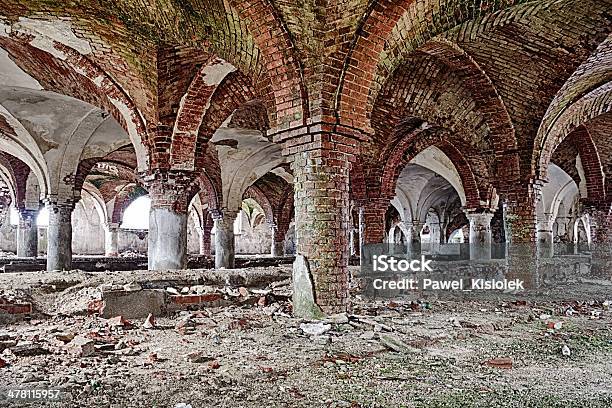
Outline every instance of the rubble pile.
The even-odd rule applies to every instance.
[[[452,406],[458,389],[462,397],[499,399],[511,389],[527,390],[536,407],[550,395],[579,404],[588,399],[592,406],[602,406],[612,391],[601,379],[612,375],[612,310],[606,297],[558,302],[551,301],[486,299],[465,302],[434,299],[395,299],[367,300],[355,295],[352,312],[328,316],[320,320],[303,320],[292,317],[290,280],[281,278],[260,286],[202,283],[177,286],[177,280],[143,281],[139,279],[123,279],[84,287],[80,285],[46,296],[54,296],[53,312],[46,316],[35,316],[0,327],[0,388],[14,386],[61,390],[65,406],[181,406],[204,407],[266,406],[343,407],[398,406],[414,400],[414,406]],[[2,291],[2,301],[36,301],[24,291]],[[558,390],[559,378],[582,385],[566,390]],[[46,406],[44,402],[37,401],[19,406]],[[518,392],[516,398],[527,398]]]

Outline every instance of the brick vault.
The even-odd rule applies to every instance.
[[[106,256],[116,256],[121,250],[120,223],[128,205],[145,194],[151,198],[147,251],[149,270],[187,268],[189,240],[196,240],[196,252],[208,257],[214,249],[216,267],[234,268],[236,247],[235,219],[246,212],[264,227],[272,256],[294,249],[297,259],[294,274],[311,280],[313,306],[295,307],[296,314],[345,312],[350,306],[348,264],[364,243],[405,242],[414,253],[437,250],[452,239],[480,245],[467,256],[483,260],[497,256],[496,244],[512,242],[528,248],[527,254],[507,251],[509,274],[533,271],[539,259],[553,256],[556,244],[588,244],[601,255],[598,267],[609,271],[612,155],[612,0],[458,1],[430,0],[356,0],[298,3],[283,0],[77,1],[4,0],[0,6],[0,216],[6,223],[9,206],[18,210],[15,251],[23,258],[46,253],[47,270],[70,270],[78,233],[74,214],[86,203],[99,218]],[[40,248],[36,215],[44,205],[49,212],[45,249]]]

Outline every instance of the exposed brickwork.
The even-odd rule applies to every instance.
[[[364,234],[363,239],[364,244],[372,244],[383,243],[386,232],[386,226],[385,217],[391,201],[387,198],[380,198],[378,199],[370,199],[361,205],[363,213],[364,228],[363,233]]]

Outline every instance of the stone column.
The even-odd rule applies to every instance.
[[[552,258],[554,254],[553,222],[553,218],[552,214],[544,214],[541,219],[537,219],[537,231],[536,235],[537,239],[537,249],[539,257],[548,258]]]
[[[421,231],[424,225],[421,221],[417,220],[413,220],[411,223],[407,223],[406,226],[410,234],[409,238],[409,253],[413,259],[420,256],[422,251],[421,248]]]
[[[492,240],[491,235],[491,220],[493,217],[493,213],[466,213],[469,223],[469,234],[470,260],[491,260],[491,244]]]
[[[148,188],[151,201],[151,207],[149,221],[148,248],[148,265],[150,270],[185,269],[187,262],[188,207],[190,196],[189,192],[193,176],[189,172],[169,171],[157,171],[145,177],[144,181]]]
[[[441,237],[440,239],[441,232],[440,223],[433,222],[429,224],[430,230],[430,252],[433,254],[438,254],[440,251],[440,245]]]
[[[276,257],[280,257],[284,256],[285,249],[285,245],[284,236],[286,232],[281,230],[278,225],[274,224],[270,224],[270,228],[272,232],[271,252],[271,256]]]
[[[117,257],[119,254],[118,246],[118,242],[119,224],[115,223],[108,223],[104,225],[105,239],[105,256],[110,257]]]
[[[48,202],[47,207],[49,214],[49,218],[47,242],[47,271],[60,271],[72,269],[72,227],[71,218],[74,204],[70,203],[58,203]]]
[[[38,210],[24,209],[19,211],[19,221],[17,233],[17,257],[37,257],[38,253],[38,231],[37,222]]]
[[[199,237],[199,249],[200,255],[204,255],[211,256],[211,235],[212,225],[206,225],[198,229]]]
[[[220,268],[233,269],[235,261],[235,247],[234,226],[234,222],[238,213],[237,211],[223,211],[216,214],[213,217],[215,224],[215,267]]]
[[[601,209],[589,209],[591,235],[592,271],[595,276],[601,276],[610,279],[612,276],[612,214],[610,209],[610,205],[605,206]]]

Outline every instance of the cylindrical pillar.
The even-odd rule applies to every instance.
[[[284,256],[285,248],[284,236],[286,231],[284,232],[280,230],[277,224],[273,223],[269,225],[272,232],[271,252],[271,256],[276,257],[280,257]]]
[[[234,211],[224,211],[214,216],[215,228],[215,267],[220,268],[233,269],[235,261],[235,250],[234,223],[237,213]]]
[[[70,203],[65,203],[61,204],[55,203],[48,203],[47,207],[49,214],[49,218],[47,244],[47,271],[56,271],[71,270],[72,266],[72,227],[71,218],[74,205]]]
[[[105,240],[105,256],[110,257],[117,257],[119,253],[118,248],[118,240],[119,224],[104,224]]]
[[[466,216],[469,221],[469,236],[470,258],[472,260],[491,260],[491,244],[492,240],[491,235],[491,220],[493,217],[493,213],[467,213]]]
[[[417,220],[413,220],[412,222],[406,225],[410,234],[409,239],[409,253],[413,259],[420,256],[422,251],[421,246],[421,232],[423,225],[422,221]]]
[[[335,150],[322,149],[319,144],[301,146],[294,156],[292,166],[294,177],[295,205],[295,226],[297,245],[296,254],[297,258],[294,264],[294,277],[301,277],[305,279],[294,279],[294,315],[302,317],[312,317],[314,308],[296,300],[312,293],[315,303],[324,314],[331,314],[347,311],[349,307],[348,274],[349,251],[348,244],[349,213],[350,209],[349,192],[349,172],[352,155]],[[333,134],[316,135],[322,139],[335,138]],[[313,289],[307,285],[308,275],[312,276]],[[350,139],[341,136],[342,143],[349,143]]]
[[[440,224],[437,222],[433,222],[429,224],[430,236],[430,250],[431,254],[438,254],[440,251],[440,245],[441,237],[440,239],[441,231]]]
[[[536,235],[537,239],[537,246],[538,256],[545,258],[552,258],[554,254],[553,224],[552,214],[544,214],[543,218],[537,220],[537,231]]]
[[[188,209],[188,203],[190,196],[189,192],[193,176],[190,172],[169,171],[158,171],[149,175],[145,181],[147,185],[151,202],[149,221],[148,248],[148,265],[150,270],[185,269],[187,262]]]
[[[19,221],[17,233],[17,257],[37,257],[38,253],[38,231],[37,222],[38,210],[22,209],[24,210],[19,211]]]

